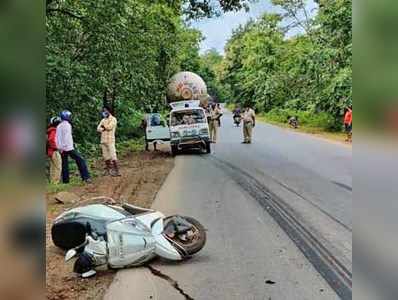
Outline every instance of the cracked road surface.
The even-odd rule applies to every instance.
[[[162,260],[156,260],[146,267],[119,271],[105,298],[106,299],[240,299],[246,300],[269,299],[351,299],[352,266],[351,261],[352,239],[351,200],[351,149],[342,145],[330,143],[317,138],[262,124],[256,125],[254,143],[250,145],[240,145],[241,129],[232,127],[231,117],[228,113],[223,119],[219,142],[214,148],[214,153],[210,155],[187,154],[176,157],[175,167],[168,177],[158,194],[153,206],[166,214],[180,214],[196,217],[208,230],[206,247],[190,260],[179,263],[172,263]]]

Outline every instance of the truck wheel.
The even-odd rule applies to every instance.
[[[206,142],[206,153],[210,154],[211,152],[211,146],[210,142]]]
[[[176,156],[178,153],[178,147],[174,145],[172,145],[171,148],[171,152],[172,156]]]

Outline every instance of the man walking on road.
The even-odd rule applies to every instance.
[[[216,143],[217,139],[219,124],[219,120],[221,112],[220,111],[214,103],[211,105],[210,114],[209,128],[210,132],[210,140],[212,143]]]
[[[61,152],[62,162],[62,183],[69,183],[69,172],[68,157],[70,156],[76,163],[78,167],[82,180],[88,183],[91,183],[90,176],[85,160],[81,156],[74,148],[74,144],[72,134],[72,127],[70,123],[72,114],[70,111],[65,110],[60,113],[61,123],[57,126],[56,135],[56,142],[58,150]]]
[[[100,122],[96,130],[101,133],[101,146],[103,158],[105,162],[105,175],[110,175],[115,177],[120,175],[118,166],[117,161],[117,157],[115,143],[115,135],[117,124],[117,120],[112,114],[112,109],[106,106],[103,108],[102,115],[103,118]]]
[[[255,128],[255,113],[253,109],[248,106],[250,105],[246,105],[242,116],[243,122],[243,135],[244,139],[243,144],[250,144],[252,139],[252,130],[254,126]]]

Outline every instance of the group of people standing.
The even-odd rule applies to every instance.
[[[256,123],[255,114],[254,110],[247,104],[242,111],[238,105],[233,111],[233,118],[238,127],[243,122],[243,144],[250,144],[252,141],[252,133]],[[213,144],[217,142],[218,134],[219,127],[221,127],[221,118],[223,114],[223,111],[219,103],[213,103],[206,108],[208,122],[209,126],[210,136],[210,140]]]
[[[47,131],[47,141],[46,150],[50,163],[50,179],[51,183],[69,183],[70,179],[69,168],[69,157],[74,160],[78,168],[82,180],[87,183],[91,183],[91,177],[85,160],[75,148],[73,139],[72,128],[72,113],[67,110],[63,110],[58,117],[51,117]],[[115,141],[115,135],[117,124],[117,120],[113,115],[111,107],[105,106],[101,113],[102,118],[97,128],[97,132],[101,134],[100,141],[103,158],[105,162],[105,171],[104,175],[120,176],[117,160]]]

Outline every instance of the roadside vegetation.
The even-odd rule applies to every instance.
[[[139,127],[143,113],[151,111],[162,111],[165,107],[165,95],[167,80],[175,73],[182,70],[197,71],[202,69],[211,91],[215,82],[203,64],[199,54],[200,42],[203,38],[200,32],[191,28],[187,25],[191,19],[214,16],[224,11],[234,11],[245,7],[249,1],[245,0],[238,1],[232,0],[221,1],[216,5],[198,0],[158,1],[147,0],[109,1],[96,0],[78,1],[66,0],[46,0],[46,25],[47,29],[46,58],[46,93],[47,99],[46,114],[48,119],[65,109],[70,110],[73,114],[74,137],[80,151],[87,157],[94,157],[98,151],[98,137],[96,126],[100,119],[100,109],[104,103],[112,106],[118,119],[117,141],[120,142],[139,139],[143,134]],[[218,54],[217,59],[223,58]]]
[[[279,14],[265,14],[256,20],[252,20],[236,29],[227,44],[223,56],[214,49],[200,55],[199,51],[202,34],[188,25],[191,19],[218,15],[221,11],[233,11],[246,6],[250,1],[220,1],[219,5],[205,4],[200,1],[151,1],[147,0],[103,1],[88,0],[83,2],[50,0],[46,2],[47,50],[47,118],[54,116],[64,109],[72,110],[75,140],[85,157],[93,157],[99,152],[96,125],[100,118],[99,112],[104,102],[114,107],[118,121],[118,142],[140,139],[144,135],[139,126],[144,112],[165,110],[165,92],[167,80],[177,71],[188,70],[201,75],[208,86],[208,91],[214,100],[221,102],[240,103],[251,101],[258,114],[263,114],[268,121],[284,123],[289,115],[297,115],[302,126],[315,127],[327,131],[341,131],[341,122],[344,108],[352,102],[352,58],[351,0],[317,0],[317,11],[306,11],[305,0],[272,0],[281,9]]]
[[[304,4],[308,1],[275,0],[271,1],[284,11],[279,14],[265,14],[257,20],[253,20],[235,30],[225,49],[225,56],[218,70],[217,77],[223,86],[227,101],[231,104],[249,102],[255,107],[258,114],[263,115],[265,120],[276,123],[285,124],[289,116],[298,116],[301,126],[326,131],[341,131],[344,108],[352,103],[352,45],[351,0],[318,0],[316,12],[308,12]],[[292,30],[300,33],[292,35]]]

